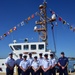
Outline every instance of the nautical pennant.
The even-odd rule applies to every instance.
[[[62,21],[62,19],[63,18],[59,17],[59,21]]]
[[[15,31],[17,29],[16,26],[12,29]]]
[[[7,34],[8,35],[11,33],[8,31]]]
[[[9,32],[12,33],[13,31],[11,28]]]
[[[58,20],[62,22],[62,23],[68,25],[66,26],[71,26],[69,28],[71,29],[69,30],[73,30],[74,33],[75,31],[75,27],[74,27],[68,23],[64,20],[61,18],[63,17],[61,17],[54,12],[54,11],[50,9],[50,13],[53,14],[53,11],[56,15],[57,18],[58,16]]]
[[[75,32],[75,26],[73,29],[73,32]]]
[[[63,24],[66,24],[66,22],[67,21],[63,20]]]
[[[34,18],[34,14],[30,17],[33,18]]]
[[[2,35],[4,36],[0,36],[0,40],[1,40],[8,35],[14,31],[17,30],[17,27],[24,26],[25,23],[28,23],[28,21],[34,18],[34,14],[32,14],[30,18],[30,15],[27,19],[23,20],[23,21],[12,28],[7,32],[4,34]]]
[[[73,28],[74,27],[70,26],[70,30],[73,30]]]
[[[21,24],[22,27],[24,25],[24,21],[22,21]]]
[[[32,19],[30,18],[32,17],[28,17],[28,20]]]
[[[5,37],[8,35],[5,33],[4,36]]]

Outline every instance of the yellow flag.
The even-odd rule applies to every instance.
[[[28,17],[28,21],[29,20],[32,18]]]
[[[11,32],[14,30],[10,29],[10,33]]]

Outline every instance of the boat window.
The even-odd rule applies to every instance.
[[[44,45],[42,44],[40,44],[39,47],[40,50],[44,50]]]
[[[28,50],[29,49],[29,45],[24,45],[24,50]]]
[[[13,46],[15,50],[21,50],[21,45],[15,45]]]
[[[13,46],[10,46],[11,50],[15,50],[11,47]]]
[[[31,45],[31,50],[36,50],[36,45]]]

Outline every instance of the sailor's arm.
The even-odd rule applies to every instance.
[[[32,65],[32,69],[36,72],[36,70]]]
[[[6,64],[6,68],[7,67],[12,70],[14,67],[9,66],[11,65]]]
[[[58,61],[58,66],[62,66],[61,65]]]
[[[68,61],[65,66],[63,67],[67,67],[68,65]]]
[[[47,70],[51,69],[52,66],[50,66],[44,71],[49,71]]]
[[[43,66],[42,65],[41,67],[44,72],[45,70]]]
[[[6,67],[10,68],[10,67],[6,62]]]
[[[36,70],[38,71],[40,68],[39,66]]]
[[[55,58],[55,64],[51,67],[54,68],[57,64],[57,62]]]
[[[25,72],[25,68],[24,70],[22,66],[20,66],[21,70]]]

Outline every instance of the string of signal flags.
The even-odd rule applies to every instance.
[[[15,31],[20,27],[25,25],[25,23],[28,24],[28,22],[36,16],[38,15],[38,12],[37,12],[33,14],[26,19],[25,19],[15,26],[13,28],[9,29],[9,31],[5,33],[1,36],[0,35],[0,40],[2,40],[13,32]],[[71,25],[61,17],[52,10],[50,8],[50,14],[51,12],[53,19],[54,17],[59,18],[57,19],[65,25],[69,26],[70,30],[73,30],[71,31],[75,32],[75,27],[74,27]],[[56,25],[57,25],[57,24],[56,23]]]
[[[57,14],[51,9],[49,9],[51,14],[53,15],[53,13],[56,17],[56,19],[57,17],[59,21],[63,23],[63,24],[68,26],[70,29],[71,30],[74,32],[75,32],[75,26],[74,28],[71,24],[70,26],[70,23],[69,23]],[[56,24],[57,26],[57,21]]]
[[[8,31],[1,36],[0,35],[0,40],[2,40],[13,32],[15,31],[20,27],[25,25],[25,23],[28,24],[28,20],[29,21],[34,18],[37,13],[37,12],[34,14],[33,14],[26,19],[25,19],[15,26],[12,28],[8,30],[10,31]]]

